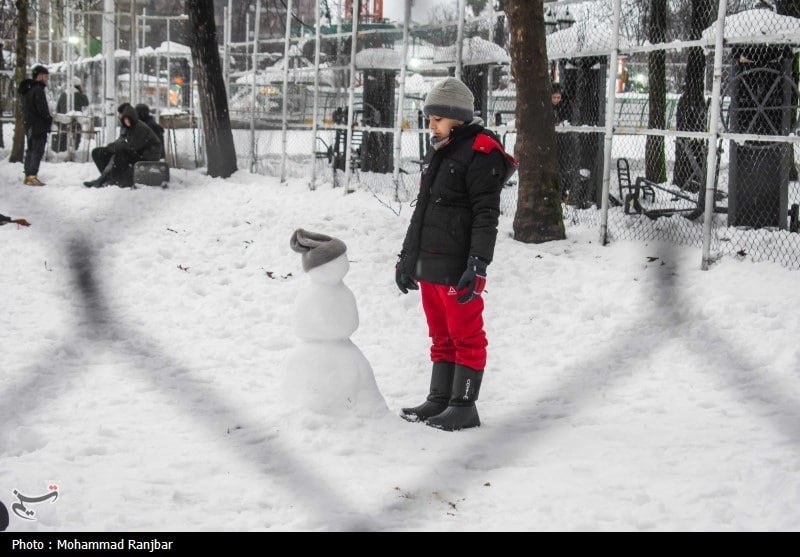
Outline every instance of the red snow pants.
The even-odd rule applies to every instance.
[[[487,340],[483,327],[483,316],[484,303],[481,295],[466,304],[459,304],[456,299],[467,290],[456,291],[455,287],[419,281],[422,303],[429,329],[429,335],[432,339],[431,352],[431,360],[435,362],[446,361],[481,371],[485,369]]]

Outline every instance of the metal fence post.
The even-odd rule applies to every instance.
[[[223,23],[224,27],[223,36],[223,74],[226,90],[226,95],[229,100],[230,96],[230,87],[229,83],[230,77],[230,4],[232,0],[229,0],[228,6],[224,6],[223,11]]]
[[[410,18],[411,8],[411,0],[404,0],[403,46],[401,52],[401,64],[399,82],[398,100],[394,134],[394,158],[393,179],[395,190],[395,201],[399,201],[399,195],[400,173],[402,158],[402,125],[404,112],[405,86],[407,71],[406,63],[408,51]]]
[[[282,145],[281,152],[280,181],[281,185],[286,185],[286,180],[287,136],[288,100],[289,96],[288,91],[289,58],[291,35],[291,24],[292,0],[287,0],[286,28],[285,33],[284,56],[283,91],[282,112]]]
[[[461,80],[462,71],[463,51],[464,29],[464,25],[466,2],[465,0],[458,0],[458,20],[457,29],[456,52],[455,68],[454,72],[457,79]]]
[[[352,153],[351,145],[353,132],[352,122],[354,115],[355,89],[356,77],[356,65],[355,61],[357,50],[357,35],[358,21],[360,13],[361,0],[357,0],[354,5],[351,13],[352,19],[351,23],[352,27],[350,66],[350,75],[349,94],[346,137],[345,174],[344,194],[346,195],[349,191],[349,186],[352,173],[351,165]]]
[[[136,16],[136,0],[131,0],[130,5],[130,34],[129,71],[129,75],[130,79],[129,84],[129,98],[130,104],[134,105],[137,104],[136,85],[137,80],[136,71],[137,62],[136,53]]]
[[[167,98],[167,102],[166,106],[169,107],[170,105],[171,74],[171,38],[170,29],[171,19],[167,18],[166,21],[166,35],[167,39],[166,60]]]
[[[252,67],[251,113],[251,129],[250,140],[251,160],[250,171],[254,174],[256,167],[256,153],[255,130],[256,94],[257,87],[256,82],[258,47],[258,39],[260,28],[261,0],[257,0],[256,5],[256,11],[254,27]]]
[[[712,86],[711,113],[706,166],[706,179],[705,210],[703,228],[703,251],[701,269],[708,270],[711,261],[710,254],[710,246],[714,205],[714,185],[716,177],[717,152],[716,147],[718,138],[721,98],[720,100],[721,88],[722,64],[724,50],[724,23],[727,7],[727,0],[719,0],[718,17],[716,23],[713,81]]]
[[[606,106],[604,140],[604,156],[601,201],[600,230],[600,244],[604,246],[607,242],[610,181],[616,94],[616,80],[619,50],[619,35],[621,4],[621,0],[613,0],[612,49],[609,55],[606,95]]]
[[[65,86],[66,100],[66,111],[71,113],[73,109],[74,97],[71,93],[73,89],[72,83],[73,77],[73,47],[71,42],[73,30],[72,27],[72,10],[68,4],[65,8],[66,30],[66,36],[63,42],[65,50],[65,54],[64,58],[66,69],[66,82]]]
[[[318,129],[319,79],[320,52],[321,44],[321,29],[320,6],[320,0],[315,0],[315,21],[316,25],[315,34],[314,80],[313,108],[312,119],[311,156],[311,173],[309,185],[310,190],[315,190],[316,184],[316,140]]]
[[[35,24],[36,28],[35,33],[35,57],[36,63],[41,63],[40,52],[40,11],[39,1],[37,0],[35,4]],[[47,36],[50,37],[51,34],[48,28]],[[48,63],[52,63],[52,60],[48,60]]]
[[[71,6],[65,6],[66,32],[66,39],[63,43],[65,47],[66,79],[65,89],[66,99],[66,113],[72,113],[74,109],[74,94],[73,79],[74,75],[73,62],[74,47],[72,43],[73,25],[73,12]],[[68,161],[74,161],[74,146],[72,130],[72,123],[61,122],[58,127],[59,131],[58,138],[60,144],[63,132],[67,135],[63,138],[66,140],[67,156]]]
[[[105,74],[103,86],[104,110],[105,119],[104,126],[104,141],[109,144],[115,137],[116,122],[114,105],[116,100],[116,64],[114,48],[115,44],[114,7],[114,0],[104,0],[102,28],[103,48],[103,59]],[[48,17],[51,18],[51,12]],[[49,46],[52,46],[52,41]]]

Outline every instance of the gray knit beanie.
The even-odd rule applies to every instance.
[[[423,112],[427,118],[433,115],[467,122],[471,121],[474,115],[474,96],[467,86],[461,81],[453,77],[448,77],[434,85],[426,97]]]
[[[290,241],[291,249],[302,254],[302,264],[304,271],[308,272],[309,270],[327,263],[335,259],[347,251],[346,245],[340,240],[323,234],[306,231],[302,229],[297,229],[292,235]]]

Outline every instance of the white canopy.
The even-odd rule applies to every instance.
[[[777,14],[767,9],[752,9],[725,17],[724,38],[729,39],[746,37],[767,36],[773,37],[782,35],[788,39],[786,42],[800,43],[800,19],[789,16]],[[716,25],[712,25],[703,32],[702,38],[708,41],[714,41]]]
[[[462,49],[462,65],[467,66],[471,65],[492,64],[506,64],[510,63],[510,56],[507,51],[497,44],[476,36],[465,40]],[[455,44],[447,47],[440,47],[436,49],[433,60],[434,64],[445,64],[454,65],[456,58],[456,49]]]
[[[613,35],[611,26],[608,21],[594,19],[577,22],[570,27],[553,33],[546,37],[547,52],[548,58],[560,58],[592,52],[610,51],[613,45]],[[620,35],[619,40],[619,47],[623,50],[628,47],[628,42]]]

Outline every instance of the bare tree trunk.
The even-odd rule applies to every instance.
[[[2,90],[0,90],[0,115],[2,115],[5,109],[6,101],[6,96]],[[2,120],[0,120],[0,148],[4,148],[5,146],[3,137],[4,133],[3,124]],[[5,57],[0,49],[0,74],[5,71]],[[2,29],[1,25],[0,29]]]
[[[652,129],[665,129],[666,103],[666,88],[665,51],[661,50],[648,53],[649,110],[648,119],[648,127]],[[654,182],[661,183],[666,181],[666,164],[663,137],[648,135],[646,139],[646,178]],[[649,22],[649,39],[652,44],[663,43],[666,39],[666,26],[667,4],[666,0],[651,0],[651,6]]]
[[[679,131],[706,131],[707,109],[705,99],[705,86],[706,58],[702,47],[688,49],[685,86],[677,107],[676,126]],[[701,181],[706,180],[703,171],[705,157],[705,140],[678,138],[676,142],[676,157],[673,175],[673,183],[684,189],[691,191],[699,191]],[[691,27],[689,39],[694,40],[700,39],[704,29],[710,26],[713,19],[711,0],[691,0]]]
[[[189,34],[188,39],[194,63],[196,80],[202,85],[198,89],[204,136],[206,145],[208,176],[227,178],[237,170],[237,161],[229,117],[228,102],[219,54],[214,17],[213,0],[193,0],[185,2],[189,18]]]
[[[515,239],[527,243],[538,243],[565,238],[560,201],[554,114],[551,108],[549,71],[546,52],[545,32],[542,0],[506,0],[505,7],[509,23],[511,67],[516,83],[517,95],[516,113],[517,133],[515,156],[520,162],[518,203],[513,225]]]
[[[26,76],[27,52],[27,35],[29,23],[28,18],[28,0],[16,0],[15,4],[16,8],[16,54],[14,84],[18,85]],[[9,159],[10,162],[22,162],[24,157],[24,145],[25,137],[22,113],[22,98],[17,94],[17,100],[15,104],[15,127],[12,147]]]

